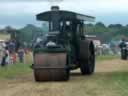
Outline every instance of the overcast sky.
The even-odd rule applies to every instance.
[[[128,24],[128,19],[127,21],[128,15],[128,0],[64,0],[63,2],[59,2],[58,5],[59,5],[61,9],[65,10],[69,10],[77,12],[88,15],[95,16],[96,18],[96,22],[100,21],[106,24],[106,25],[110,24],[114,24],[119,23],[124,25]],[[0,0],[0,27],[4,27],[5,26],[10,25],[14,27],[22,27],[26,25],[27,24],[33,24],[37,25],[41,24],[41,23],[35,20],[35,15],[41,12],[46,11],[50,9],[50,6],[54,3],[50,3],[46,1],[48,0]]]

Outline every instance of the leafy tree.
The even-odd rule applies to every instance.
[[[23,28],[19,30],[21,32],[18,33],[20,40],[24,42],[28,42],[28,43],[32,41],[33,38],[36,34],[43,33],[43,30],[42,29],[31,24],[26,25],[24,28]]]
[[[106,26],[101,22],[97,22],[95,25],[95,32],[107,32],[108,30]]]

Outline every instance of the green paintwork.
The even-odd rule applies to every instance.
[[[36,48],[32,51],[36,54],[37,53],[62,53],[68,51],[66,49],[62,48]]]

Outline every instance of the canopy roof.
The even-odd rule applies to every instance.
[[[50,21],[52,16],[52,15],[58,13],[59,15],[58,19],[59,18],[62,20],[79,20],[93,22],[95,19],[95,17],[90,16],[76,13],[74,12],[68,11],[60,10],[58,11],[48,11],[38,14],[37,14],[36,18],[38,19],[36,20],[45,21]]]

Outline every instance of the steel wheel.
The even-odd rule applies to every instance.
[[[88,59],[82,61],[80,66],[81,72],[83,75],[87,74],[85,75],[90,75],[94,73],[95,65],[95,55],[93,54],[91,54]]]

